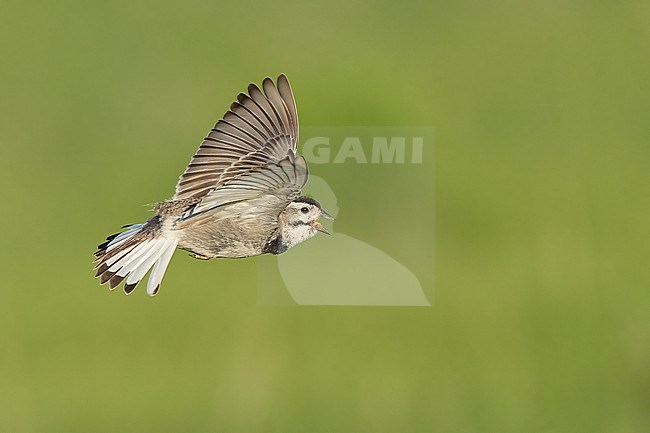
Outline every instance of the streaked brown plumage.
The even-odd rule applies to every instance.
[[[144,223],[125,226],[125,231],[108,237],[96,252],[96,275],[112,289],[124,281],[124,292],[130,294],[149,269],[153,267],[147,287],[149,295],[156,294],[167,266],[176,248],[186,249],[202,260],[219,257],[239,258],[268,253],[278,254],[315,235],[318,231],[327,232],[317,220],[321,216],[331,218],[315,200],[299,196],[308,176],[306,160],[296,154],[298,122],[294,98],[287,79],[282,74],[275,85],[268,77],[263,82],[262,90],[252,84],[248,86],[248,95],[241,93],[204,140],[179,179],[174,197],[155,206],[156,215]]]

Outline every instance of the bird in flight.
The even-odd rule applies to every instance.
[[[152,267],[147,284],[147,293],[153,296],[158,292],[163,276],[176,248],[188,251],[197,259],[226,258],[243,258],[267,253],[279,254],[321,232],[328,233],[318,219],[322,217],[332,219],[316,200],[300,195],[308,177],[307,163],[302,156],[297,156],[298,122],[294,97],[287,78],[281,74],[275,83],[269,78],[264,79],[261,89],[253,84],[249,85],[247,94],[241,93],[203,141],[177,183],[175,194],[171,199],[154,205],[155,215],[143,223],[124,226],[122,232],[109,236],[94,253],[96,276],[112,290],[124,281],[123,292],[129,295]]]

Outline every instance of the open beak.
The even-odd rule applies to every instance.
[[[321,216],[325,218],[330,220],[334,220],[335,218],[329,214],[329,213],[322,209],[321,210]]]
[[[311,226],[318,231],[324,233],[328,235],[332,235],[331,234],[321,223],[317,221],[313,221],[312,223],[311,221]]]

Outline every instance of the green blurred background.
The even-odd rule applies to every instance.
[[[4,0],[0,5],[0,173],[1,178],[0,432],[204,432],[208,431],[341,432],[638,432],[650,430],[649,161],[650,4],[643,1],[613,2],[344,2],[105,2]],[[390,252],[414,271],[434,304],[431,308],[265,307],[256,305],[256,259],[198,262],[183,253],[175,255],[158,298],[148,298],[141,287],[131,297],[99,287],[90,269],[93,247],[122,224],[138,222],[149,216],[145,204],[171,197],[177,177],[209,127],[248,83],[283,72],[292,80],[303,125],[433,125],[436,129],[435,161],[429,152],[420,168],[317,165],[315,173],[327,179],[337,195],[340,212],[335,228]]]

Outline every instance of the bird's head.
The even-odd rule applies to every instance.
[[[318,232],[330,234],[327,230],[318,220],[322,217],[328,219],[333,219],[333,217],[321,208],[320,204],[317,201],[307,197],[300,197],[290,202],[280,215],[280,222],[282,234],[282,242],[288,249],[314,236]]]

